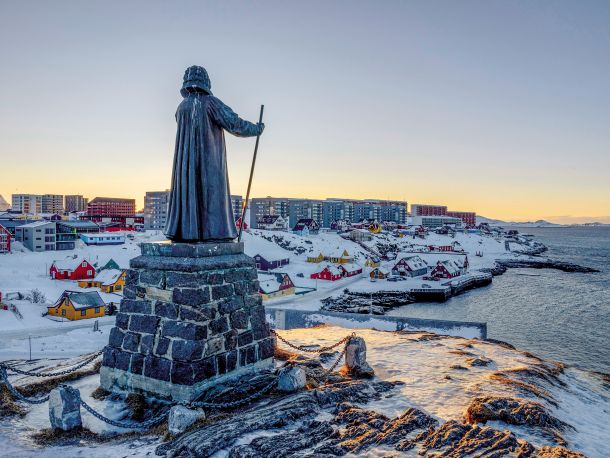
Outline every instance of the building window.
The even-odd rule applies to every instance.
[[[120,291],[122,287],[120,286],[122,285],[119,284],[115,285],[115,289],[116,291]]]
[[[86,309],[80,311],[81,315],[82,316],[86,316]]]
[[[95,314],[99,314],[100,312],[100,307],[96,307],[95,310]]]
[[[87,265],[86,261],[85,263],[84,261],[82,264],[82,267],[86,267]]]
[[[92,275],[92,270],[87,270],[87,275]]]
[[[66,316],[66,310],[64,309],[61,310],[61,315],[64,316]]]

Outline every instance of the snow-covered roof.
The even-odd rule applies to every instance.
[[[69,297],[70,301],[76,310],[80,310],[90,308],[104,306],[105,304],[98,292],[96,291],[76,292],[78,291],[64,291],[54,306],[56,307],[61,304],[62,300],[66,297]]]
[[[443,265],[448,272],[453,275],[454,274],[458,273],[460,269],[459,267],[454,261],[450,260],[446,260],[446,261],[439,262],[439,264]]]
[[[324,268],[319,271],[321,271],[325,269],[328,269],[329,272],[334,275],[341,275],[342,273],[341,269],[337,266],[329,264],[327,264]]]
[[[103,286],[110,285],[114,284],[120,277],[124,271],[115,269],[107,269],[102,271],[97,275],[95,277],[92,281],[96,282],[100,282]]]
[[[346,271],[351,272],[352,272],[363,269],[358,264],[354,263],[344,263],[346,264],[341,264],[340,263],[339,268],[344,268]]]
[[[19,226],[21,228],[33,228],[37,227],[51,224],[55,224],[55,222],[46,220],[40,220],[42,221],[37,221],[26,224]]]
[[[409,257],[403,258],[409,267],[413,270],[418,270],[423,268],[427,268],[427,264],[418,256],[411,256]]]
[[[258,278],[259,280],[260,289],[263,293],[268,294],[279,291],[282,283],[287,274],[283,273],[274,273],[272,274],[259,274]]]
[[[87,259],[71,258],[70,259],[58,260],[53,261],[52,267],[54,265],[58,271],[72,271],[76,269],[83,262],[89,262],[85,260]]]

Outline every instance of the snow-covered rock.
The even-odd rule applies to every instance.
[[[80,413],[80,399],[77,391],[61,386],[51,391],[49,398],[49,417],[52,428],[67,431],[82,427],[82,421]]]
[[[366,343],[362,337],[352,337],[349,342],[346,349],[345,360],[346,368],[348,373],[353,376],[370,378],[374,376],[374,371],[366,360]]]
[[[298,391],[306,386],[306,373],[304,369],[296,365],[294,366],[288,366],[283,368],[278,375],[278,383],[277,388],[279,391],[290,392]]]
[[[199,409],[190,409],[184,406],[178,405],[171,408],[168,419],[168,426],[169,432],[173,435],[177,435],[182,433],[194,423],[199,420],[205,418],[205,414],[203,410]]]

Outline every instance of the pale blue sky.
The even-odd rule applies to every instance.
[[[181,98],[178,91],[184,69],[191,64],[205,65],[211,75],[213,92],[244,117],[255,121],[260,103],[266,104],[264,133],[252,195],[377,197],[446,204],[457,210],[475,210],[486,216],[513,219],[568,216],[610,219],[610,2],[564,1],[194,2],[64,2],[0,2],[0,193],[8,199],[13,192],[53,192],[136,197],[140,203],[144,192],[169,186],[175,129],[173,114]],[[254,140],[228,140],[232,192],[244,193]]]

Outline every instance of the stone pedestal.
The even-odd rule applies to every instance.
[[[261,298],[254,260],[243,253],[243,243],[206,243],[196,244],[161,242],[142,244],[142,255],[131,260],[119,313],[109,338],[109,345],[105,348],[100,372],[101,386],[107,390],[123,390],[148,393],[178,401],[192,401],[213,385],[262,370],[271,368],[275,342],[269,331]]]

